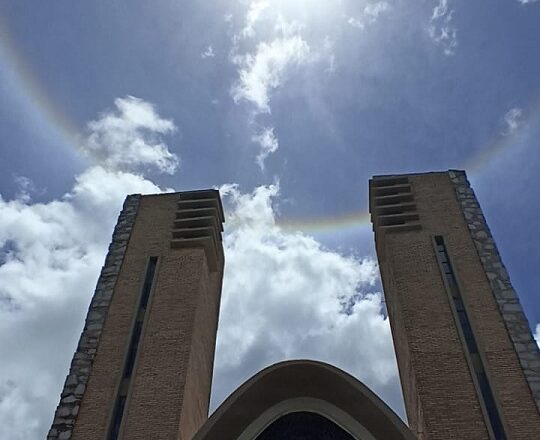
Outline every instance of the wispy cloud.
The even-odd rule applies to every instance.
[[[263,114],[270,115],[272,109],[270,103],[272,92],[282,86],[292,69],[305,65],[315,58],[310,46],[303,36],[305,25],[297,20],[286,20],[281,12],[281,5],[276,8],[266,0],[255,0],[250,3],[245,14],[244,26],[232,36],[232,49],[230,55],[230,60],[237,68],[237,78],[233,83],[230,90],[231,95],[235,103],[249,102],[249,119],[251,127],[257,127],[256,117]],[[264,170],[265,159],[278,149],[279,143],[272,127],[268,127],[259,132],[255,132],[252,136],[252,141],[258,145],[260,149],[256,161],[260,169]]]
[[[380,15],[391,10],[390,4],[384,1],[378,1],[380,2],[371,3],[367,4],[363,9],[360,15],[356,17],[350,16],[347,21],[349,25],[361,29],[365,29],[367,25],[375,23]]]
[[[530,4],[538,2],[540,0],[517,0],[519,3],[524,4]]]
[[[215,57],[215,54],[212,46],[210,44],[201,54],[201,58],[203,58],[203,59],[211,57]]]
[[[31,201],[31,195],[38,191],[33,182],[29,177],[19,175],[15,175],[13,179],[17,189],[15,196],[16,199],[26,202],[26,203]]]
[[[172,174],[178,166],[179,160],[177,156],[169,151],[167,147],[162,141],[162,136],[176,132],[176,127],[171,120],[161,118],[157,113],[153,105],[141,99],[131,96],[115,99],[115,110],[109,110],[102,113],[98,119],[88,123],[89,135],[81,145],[84,153],[100,165],[112,170],[131,170],[135,168],[153,167],[162,172]]]
[[[433,9],[432,15],[430,19],[430,24],[428,28],[429,35],[434,42],[442,48],[445,55],[449,56],[454,55],[458,45],[457,34],[457,29],[453,23],[453,18],[454,10],[449,8],[448,0],[439,0],[439,2]]]
[[[250,3],[246,16],[246,23],[244,27],[241,32],[242,37],[253,37],[255,33],[255,25],[261,18],[264,12],[270,5],[269,0],[257,0]]]
[[[304,64],[309,60],[310,48],[306,41],[298,34],[288,35],[282,30],[281,35],[268,42],[262,42],[257,45],[254,53],[237,54],[233,56],[232,60],[239,68],[239,79],[233,86],[231,92],[236,103],[245,100],[255,105],[257,112],[270,114],[269,97],[270,90],[278,88],[282,83],[286,70],[292,66]]]
[[[279,144],[277,137],[274,134],[274,127],[267,127],[262,130],[262,132],[252,137],[252,141],[257,143],[260,147],[260,152],[256,159],[259,166],[261,170],[264,170],[264,162],[268,155],[278,150]]]
[[[505,127],[502,134],[508,135],[513,134],[518,128],[522,126],[523,122],[522,118],[523,116],[523,109],[516,107],[514,107],[507,112],[504,116],[504,121]]]

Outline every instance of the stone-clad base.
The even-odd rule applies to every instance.
[[[85,326],[71,364],[69,374],[66,379],[59,404],[56,410],[52,426],[47,436],[47,440],[66,440],[71,438],[73,429],[90,374],[101,333],[116,282],[139,207],[140,195],[130,195],[126,199],[114,231],[111,244],[92,299],[86,319]]]
[[[455,188],[458,201],[463,211],[464,217],[488,279],[495,298],[526,378],[537,406],[540,412],[540,353],[537,345],[532,336],[528,322],[524,314],[518,297],[511,284],[508,273],[504,266],[490,231],[474,193],[463,171],[449,171],[449,176]]]

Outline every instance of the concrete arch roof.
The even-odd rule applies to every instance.
[[[309,411],[321,414],[340,426],[359,440],[416,440],[415,436],[401,420],[387,405],[362,383],[347,373],[329,364],[308,360],[294,360],[277,363],[260,371],[249,379],[232,393],[211,416],[194,436],[193,440],[252,440],[272,422],[285,414],[298,411]]]

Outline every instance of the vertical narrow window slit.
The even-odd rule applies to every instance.
[[[109,429],[108,440],[117,440],[125,410],[127,397],[134,368],[142,333],[142,329],[151,291],[153,287],[158,257],[153,256],[149,258],[142,290],[140,296],[134,325],[131,334],[129,343],[121,381],[114,406],[113,413]]]
[[[454,311],[457,316],[462,335],[476,376],[478,386],[479,396],[483,402],[486,410],[495,440],[506,440],[502,422],[496,405],[494,396],[485,371],[484,367],[466,310],[448,254],[447,249],[442,236],[435,236],[435,241],[437,257],[444,277],[445,277],[450,293],[452,299]]]

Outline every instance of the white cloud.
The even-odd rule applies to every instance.
[[[347,23],[352,26],[361,29],[365,29],[365,25],[363,21],[360,19],[352,16],[348,18]]]
[[[163,190],[140,175],[116,169],[118,165],[137,167],[140,163],[167,170],[164,161],[173,156],[163,143],[148,143],[148,139],[172,131],[172,122],[160,118],[151,106],[133,98],[116,100],[119,114],[107,113],[90,125],[99,133],[99,152],[94,151],[99,164],[92,166],[76,178],[73,188],[61,198],[44,203],[32,203],[26,195],[9,201],[0,196],[0,360],[0,438],[23,440],[44,438],[50,426],[74,349],[84,322],[84,318],[123,199],[130,193],[157,193]],[[136,145],[144,144],[147,151],[141,156],[120,141],[118,151],[134,153],[129,161],[119,164],[118,153],[114,145],[105,145],[105,142],[117,140],[119,136]],[[146,132],[142,135],[141,126]]]
[[[306,41],[299,35],[285,35],[289,30],[284,30],[282,35],[269,42],[262,42],[257,45],[254,54],[234,55],[232,61],[239,66],[239,79],[233,86],[231,92],[234,99],[237,103],[243,100],[249,101],[255,105],[258,112],[265,113],[270,113],[269,100],[269,93],[271,89],[275,89],[281,85],[286,69],[294,65],[300,65],[309,61],[310,48]]]
[[[278,193],[277,185],[260,187],[250,194],[241,194],[235,184],[221,188],[229,208],[224,241],[227,261],[219,332],[213,396],[214,402],[219,402],[242,381],[261,368],[279,360],[298,357],[328,361],[358,376],[391,402],[400,404],[397,377],[388,321],[382,314],[381,295],[372,292],[377,270],[374,260],[341,255],[325,249],[311,237],[298,233],[285,232],[276,225],[274,200]],[[45,203],[31,203],[27,200],[0,200],[0,248],[4,253],[0,267],[0,425],[0,437],[16,440],[43,438],[50,424],[72,353],[81,330],[85,313],[121,203],[126,194],[136,192],[153,193],[162,191],[155,184],[135,174],[96,164],[77,177],[74,187],[62,198]],[[271,146],[274,138],[272,129],[266,129],[266,141]],[[108,157],[102,156],[102,163],[109,164]]]
[[[505,128],[503,134],[508,135],[512,134],[522,125],[523,109],[516,107],[514,107],[507,112],[504,117]]]
[[[238,67],[238,78],[231,87],[231,94],[235,102],[248,101],[255,105],[255,113],[270,113],[269,98],[270,91],[277,88],[283,83],[286,73],[290,67],[302,65],[309,61],[311,51],[309,45],[302,35],[305,25],[297,20],[285,20],[278,5],[269,8],[270,4],[267,0],[255,0],[249,4],[245,19],[245,25],[238,33],[233,36],[233,47],[230,58],[231,62]],[[262,22],[264,17],[265,22],[264,35],[257,35],[254,27]],[[239,47],[247,45],[248,49],[243,52]]]
[[[380,1],[382,2],[371,3],[367,5],[364,9],[364,14],[374,20],[376,20],[381,13],[387,11],[391,9],[390,5],[386,2],[384,1]]]
[[[265,127],[262,132],[252,137],[252,141],[257,143],[260,147],[260,152],[257,156],[256,160],[261,170],[264,170],[264,160],[271,154],[278,150],[279,144],[278,140],[274,134],[274,127]]]
[[[210,44],[201,54],[201,58],[206,59],[204,58],[215,57],[215,54],[212,46]]]
[[[63,197],[44,203],[33,203],[26,197],[7,201],[0,197],[0,366],[0,438],[32,440],[42,438],[49,429],[71,358],[84,322],[84,318],[105,254],[112,230],[125,195],[131,193],[156,193],[163,190],[142,176],[118,168],[116,151],[113,145],[104,145],[105,140],[116,140],[119,124],[124,137],[138,144],[171,131],[172,122],[163,119],[152,110],[144,125],[146,133],[140,134],[142,116],[129,116],[132,109],[121,109],[126,100],[117,100],[118,114],[107,113],[91,125],[100,132],[101,146],[98,162],[78,176],[72,189]],[[294,357],[313,358],[331,362],[364,380],[385,398],[399,407],[400,398],[388,320],[383,316],[380,293],[373,293],[377,270],[374,260],[341,255],[324,248],[311,237],[298,233],[285,232],[276,225],[274,204],[278,193],[277,185],[260,187],[250,194],[242,194],[234,184],[221,188],[229,208],[224,244],[227,259],[213,396],[215,402],[222,400],[240,382],[264,366],[279,360]],[[145,154],[142,163],[166,171],[162,160],[171,154],[163,142],[147,144],[156,149],[155,155]],[[136,157],[121,166],[137,168],[142,164]],[[270,128],[268,139],[271,150],[273,133]],[[106,133],[107,126],[114,134]]]
[[[31,200],[31,194],[36,192],[36,188],[32,180],[28,177],[19,175],[14,175],[14,182],[17,188],[17,192],[16,193],[15,198],[28,202]]]
[[[247,3],[243,24],[232,37],[232,49],[230,53],[230,61],[237,67],[237,77],[231,86],[230,93],[235,103],[249,102],[247,115],[250,127],[261,126],[256,119],[266,113],[266,119],[263,125],[272,125],[268,115],[271,111],[271,98],[274,91],[284,86],[293,69],[310,65],[323,65],[317,61],[323,61],[326,67],[322,72],[331,73],[335,70],[335,58],[331,41],[328,36],[313,39],[314,34],[307,29],[308,18],[302,13],[308,5],[281,1],[273,2],[266,0],[254,0]],[[251,137],[254,142],[258,143],[261,149],[256,161],[260,168],[264,170],[264,162],[267,156],[277,150],[278,142],[271,129],[260,133],[252,132]],[[324,1],[316,5],[317,9],[328,7]],[[380,11],[373,9],[368,12],[377,15]],[[314,51],[306,36],[313,42],[315,49]]]
[[[534,337],[536,341],[540,348],[540,323],[536,325],[536,328],[535,332]]]
[[[229,207],[224,242],[227,260],[219,334],[213,396],[215,403],[221,400],[239,383],[264,366],[279,360],[295,357],[313,358],[331,362],[364,380],[384,397],[399,405],[397,377],[388,321],[382,314],[381,295],[372,292],[377,270],[374,260],[341,255],[325,249],[311,237],[298,233],[285,232],[276,225],[274,200],[278,192],[277,185],[260,187],[250,194],[241,194],[235,184],[221,188]],[[24,200],[0,200],[0,248],[3,254],[0,272],[0,438],[23,440],[43,438],[50,425],[71,357],[83,324],[84,317],[122,201],[127,193],[154,193],[163,191],[153,183],[136,174],[93,166],[76,178],[75,186],[62,198],[45,203],[29,203]]]
[[[22,200],[7,201],[0,198],[0,248],[5,250],[0,271],[0,387],[10,384],[9,392],[0,397],[0,438],[21,439],[43,439],[50,425],[70,360],[83,324],[84,315],[101,266],[113,226],[125,195],[134,192],[152,193],[159,192],[160,188],[141,177],[128,173],[112,171],[96,166],[79,176],[73,189],[64,198],[46,203],[29,204]]]
[[[172,174],[176,169],[179,162],[177,156],[169,151],[167,147],[161,140],[162,136],[176,132],[176,127],[171,120],[161,118],[157,113],[153,105],[138,98],[127,96],[128,97],[115,99],[116,110],[109,110],[100,115],[99,119],[89,122],[88,127],[90,133],[87,138],[82,144],[82,148],[85,154],[96,161],[99,165],[112,170],[129,170],[147,167],[156,167],[159,171]]]
[[[348,17],[347,21],[351,26],[356,27],[360,29],[365,29],[366,25],[375,23],[380,15],[385,12],[388,12],[391,8],[390,4],[384,1],[379,1],[381,2],[370,3],[365,6],[362,11],[361,15],[358,17]]]
[[[241,34],[244,37],[253,37],[255,34],[254,25],[261,19],[264,12],[270,5],[269,0],[254,0],[249,6],[246,16],[246,23],[244,28],[242,29]]]
[[[519,3],[524,4],[529,4],[538,2],[538,0],[517,0]]]
[[[437,45],[441,46],[445,55],[449,56],[454,55],[458,45],[457,34],[457,29],[452,22],[453,18],[454,10],[450,9],[448,4],[448,0],[439,0],[438,4],[434,7],[428,29],[429,36]]]
[[[279,190],[277,185],[259,187],[251,193],[242,194],[234,184],[220,188],[228,210],[224,242],[226,257],[225,277],[218,335],[213,397],[213,406],[217,405],[244,380],[262,368],[280,360],[295,358],[308,358],[326,361],[345,369],[361,379],[397,407],[400,401],[397,374],[388,321],[382,314],[381,293],[374,293],[374,285],[378,272],[374,259],[340,255],[324,248],[312,238],[299,232],[285,232],[276,223],[274,203]]]

